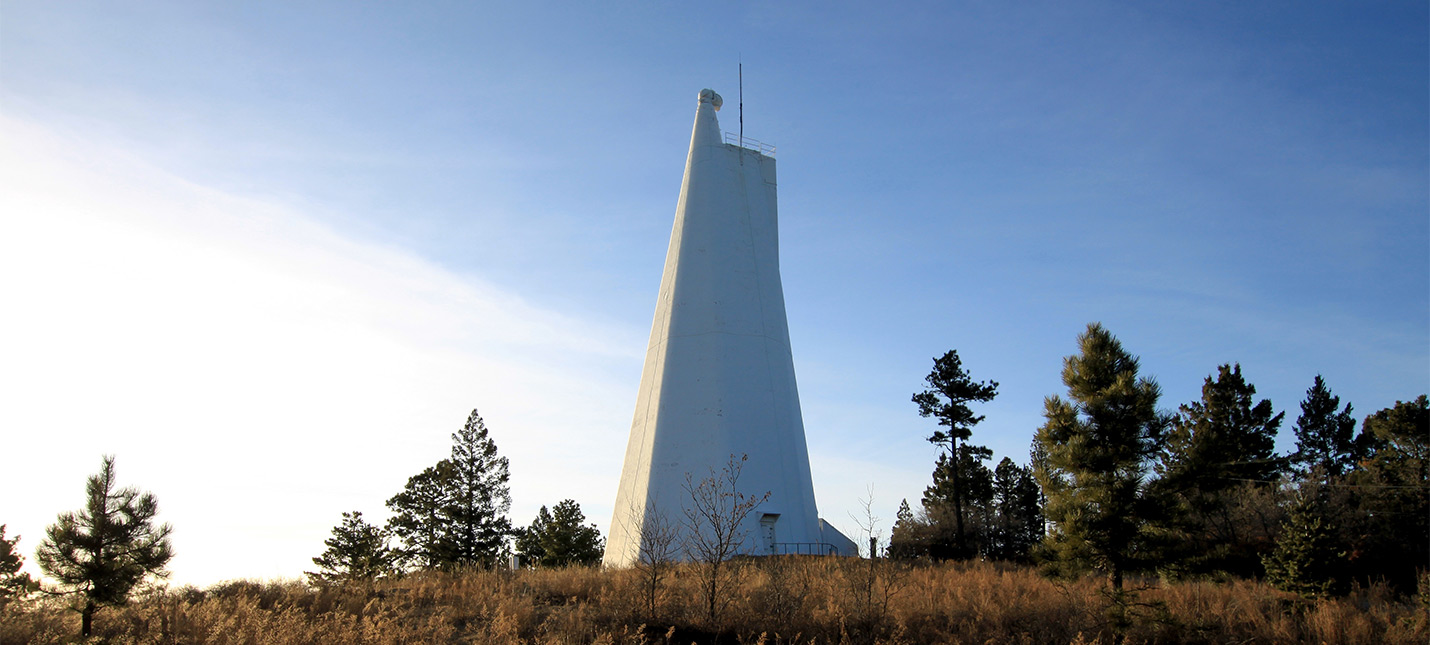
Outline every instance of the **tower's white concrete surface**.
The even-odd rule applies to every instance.
[[[737,486],[746,495],[771,497],[746,519],[744,552],[755,554],[840,551],[847,554],[853,543],[829,528],[822,530],[817,513],[793,365],[779,269],[775,159],[724,141],[716,116],[722,99],[712,90],[702,90],[699,102],[604,559],[606,565],[625,566],[635,562],[641,548],[640,533],[655,513],[674,525],[682,522],[690,497],[684,487],[688,474],[696,483],[720,470],[735,456],[747,456]]]

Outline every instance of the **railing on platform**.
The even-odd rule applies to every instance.
[[[758,141],[748,137],[741,137],[738,133],[728,132],[724,132],[724,139],[726,144],[736,145],[756,152],[765,156],[773,157],[776,152],[776,146]]]
[[[809,543],[805,542],[797,543],[777,543],[774,543],[774,554],[779,555],[838,555],[838,551],[835,545],[827,543]]]

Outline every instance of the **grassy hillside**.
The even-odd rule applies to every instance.
[[[610,643],[792,643],[1111,643],[1119,631],[1129,643],[1430,643],[1430,607],[1422,600],[1393,597],[1381,587],[1361,589],[1344,599],[1307,603],[1257,582],[1151,584],[1120,603],[1106,593],[1100,580],[1053,581],[1028,568],[979,563],[902,567],[885,562],[824,558],[775,558],[737,563],[717,621],[709,622],[694,567],[678,567],[662,586],[652,615],[637,571],[605,571],[590,568],[417,574],[365,586],[316,588],[300,582],[229,582],[205,589],[151,589],[127,607],[101,610],[95,622],[95,640],[112,643],[240,643],[249,644],[326,643]],[[0,644],[73,642],[78,631],[78,615],[53,597],[0,608]]]

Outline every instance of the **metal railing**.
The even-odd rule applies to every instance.
[[[827,543],[811,543],[807,542],[789,543],[777,543],[773,544],[775,555],[838,555],[838,551],[835,545]]]
[[[756,152],[765,156],[773,157],[776,152],[776,146],[758,141],[748,137],[742,137],[737,133],[725,131],[724,134],[724,140],[726,144],[736,145]]]

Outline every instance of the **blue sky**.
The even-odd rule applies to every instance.
[[[1021,462],[1077,332],[1101,320],[1163,385],[1165,408],[1194,400],[1219,363],[1240,362],[1248,379],[1288,417],[1279,446],[1289,450],[1297,404],[1317,373],[1361,416],[1430,390],[1430,19],[1424,2],[1146,3],[909,3],[895,10],[858,3],[406,3],[0,3],[0,113],[4,136],[0,296],[11,311],[0,324],[0,384],[14,400],[0,411],[0,432],[25,462],[0,474],[5,500],[3,522],[31,554],[48,521],[82,502],[82,478],[115,452],[123,479],[155,491],[176,531],[175,579],[202,584],[225,578],[298,576],[345,509],[383,518],[382,502],[438,457],[471,408],[479,407],[513,470],[513,520],[526,524],[539,506],[571,496],[606,531],[699,89],[723,93],[722,126],[736,129],[737,61],[745,64],[745,134],[778,146],[783,281],[821,514],[842,527],[869,485],[886,528],[901,497],[918,498],[936,454],[909,398],[937,355],[956,348],[974,377],[1002,383],[974,439]]]

